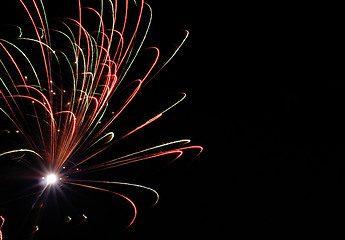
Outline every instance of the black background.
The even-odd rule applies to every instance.
[[[338,14],[335,6],[319,6],[315,4],[281,3],[260,3],[228,4],[216,2],[188,1],[148,1],[153,9],[153,25],[150,35],[154,45],[183,29],[190,29],[190,38],[176,57],[145,90],[150,93],[160,89],[165,93],[187,92],[187,99],[153,127],[148,127],[137,141],[146,141],[147,137],[188,138],[205,148],[204,152],[192,162],[193,155],[188,155],[176,164],[166,167],[152,165],[135,167],[123,171],[132,175],[123,176],[127,181],[147,185],[158,190],[161,196],[159,204],[152,208],[143,207],[139,209],[138,219],[130,229],[118,232],[116,236],[120,239],[147,237],[162,239],[169,237],[183,238],[218,237],[256,236],[277,237],[300,234],[307,236],[332,233],[341,229],[344,223],[344,144],[343,89],[341,85],[343,78],[339,73],[340,66]],[[90,229],[82,229],[88,234]]]

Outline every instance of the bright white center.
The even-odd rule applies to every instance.
[[[56,183],[58,179],[56,175],[55,174],[51,174],[46,177],[47,184],[52,184]]]

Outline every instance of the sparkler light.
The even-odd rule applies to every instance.
[[[32,4],[19,0],[33,29],[33,33],[18,26],[19,35],[15,40],[0,39],[0,114],[13,125],[1,125],[3,132],[10,133],[14,132],[24,138],[26,147],[15,147],[0,153],[0,161],[8,156],[18,159],[18,163],[22,164],[47,183],[38,193],[35,201],[40,209],[47,199],[46,188],[59,183],[72,188],[84,188],[109,193],[128,202],[134,211],[128,226],[132,225],[137,215],[137,207],[130,198],[113,190],[114,186],[124,186],[138,188],[152,192],[156,199],[155,205],[159,198],[158,193],[151,188],[137,184],[114,181],[92,180],[84,179],[87,173],[109,169],[146,160],[169,156],[173,161],[181,157],[186,150],[196,150],[198,155],[202,150],[201,146],[189,145],[190,139],[180,139],[144,148],[106,160],[99,156],[104,150],[130,136],[159,119],[167,112],[185,99],[186,93],[179,93],[176,101],[158,112],[152,113],[129,130],[109,131],[122,116],[124,111],[143,88],[173,58],[187,38],[189,34],[186,30],[173,50],[165,53],[162,59],[160,49],[153,47],[143,47],[151,24],[152,14],[151,7],[143,1],[135,0],[98,0],[98,7],[84,7],[80,0],[74,2],[78,7],[77,17],[61,19],[54,21],[49,20],[42,1],[32,0]],[[146,58],[143,62],[137,62],[138,56]],[[38,229],[39,219],[31,225]],[[12,127],[15,131],[6,130]]]

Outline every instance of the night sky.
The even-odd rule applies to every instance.
[[[128,230],[123,230],[126,220],[126,213],[132,213],[121,201],[114,201],[121,206],[109,207],[113,204],[108,198],[88,191],[71,192],[71,200],[84,198],[78,209],[82,209],[91,216],[102,210],[102,220],[97,221],[91,220],[76,228],[59,225],[37,233],[37,239],[74,239],[133,239],[148,237],[153,239],[186,238],[196,239],[203,237],[214,239],[231,238],[235,239],[239,236],[254,236],[279,237],[301,233],[305,236],[316,235],[339,229],[344,225],[344,142],[343,91],[337,70],[340,66],[335,57],[337,36],[337,15],[320,6],[255,4],[226,5],[213,2],[187,1],[166,1],[150,0],[150,4],[153,9],[153,21],[148,42],[159,46],[167,43],[183,29],[190,30],[190,37],[181,50],[167,66],[143,91],[142,97],[152,101],[166,98],[167,94],[173,96],[180,92],[187,92],[187,99],[161,119],[118,147],[114,146],[114,151],[127,150],[153,142],[184,138],[190,138],[193,144],[204,146],[204,152],[194,160],[195,154],[190,152],[173,164],[159,160],[148,163],[135,164],[93,175],[94,178],[126,181],[145,185],[156,189],[162,198],[156,207],[150,207],[150,194],[126,190],[138,202],[138,218]],[[111,157],[112,149],[104,155]],[[133,112],[127,117],[136,119]],[[47,3],[47,12],[51,11]]]

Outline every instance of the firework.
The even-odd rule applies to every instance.
[[[184,31],[180,41],[172,52],[162,60],[159,49],[155,47],[142,48],[150,27],[152,14],[151,7],[143,1],[98,1],[98,8],[83,6],[80,0],[76,1],[78,11],[77,18],[59,19],[53,22],[49,21],[42,1],[33,1],[29,4],[19,0],[24,8],[27,18],[31,22],[33,34],[29,35],[28,31],[18,27],[19,36],[15,40],[0,39],[0,89],[1,113],[15,128],[16,133],[23,137],[27,147],[16,149],[10,149],[0,154],[0,160],[15,156],[20,159],[20,163],[30,168],[38,178],[42,179],[42,186],[36,197],[33,206],[40,206],[45,201],[50,190],[60,184],[107,192],[124,199],[132,206],[133,214],[128,226],[132,225],[137,215],[136,204],[128,197],[105,186],[128,186],[150,191],[156,196],[155,204],[160,197],[154,189],[136,184],[113,181],[75,179],[81,174],[108,169],[128,164],[169,155],[175,160],[182,156],[184,150],[195,149],[199,154],[202,150],[202,146],[189,146],[190,140],[182,139],[164,143],[143,149],[108,160],[96,161],[97,155],[114,144],[119,142],[160,118],[185,98],[186,94],[180,93],[177,101],[139,123],[131,129],[120,135],[112,131],[112,126],[142,89],[176,54],[188,36],[188,32]],[[133,70],[139,55],[146,56],[145,64]],[[129,73],[137,73],[135,78],[128,79]],[[35,232],[39,229],[37,225],[38,220],[33,224]],[[71,221],[71,217],[67,216],[66,221]],[[83,222],[88,217],[83,215]]]

